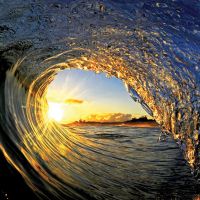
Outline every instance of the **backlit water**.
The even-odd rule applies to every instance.
[[[91,176],[90,182],[91,192],[91,196],[93,196],[97,199],[116,199],[120,200],[141,199],[193,199],[198,193],[198,187],[182,154],[179,149],[177,144],[168,136],[165,141],[157,141],[161,131],[159,128],[142,128],[126,127],[104,126],[84,126],[86,127],[81,127],[83,135],[99,145],[98,153],[95,152],[95,156],[89,164],[82,175],[84,177]],[[93,175],[91,175],[90,171],[94,171]]]

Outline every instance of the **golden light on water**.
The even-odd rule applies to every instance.
[[[11,91],[4,89],[9,92],[7,95],[8,105],[11,105],[7,113],[17,113],[16,127],[18,132],[16,136],[12,130],[8,129],[10,137],[17,146],[30,165],[38,175],[37,177],[47,185],[47,190],[57,197],[63,199],[56,191],[63,191],[62,195],[67,194],[68,185],[72,185],[75,189],[80,183],[80,177],[86,180],[80,187],[89,192],[94,190],[84,183],[93,183],[94,175],[98,169],[104,169],[104,163],[99,161],[109,158],[110,163],[110,156],[113,150],[114,155],[118,155],[119,148],[107,137],[102,143],[97,140],[102,137],[91,130],[91,134],[96,134],[98,136],[93,139],[84,129],[65,126],[61,125],[80,119],[84,119],[85,115],[91,117],[89,119],[94,121],[98,119],[100,121],[108,120],[109,115],[114,122],[120,115],[103,114],[103,108],[107,110],[113,108],[115,100],[103,107],[101,102],[96,105],[92,96],[83,95],[83,89],[78,89],[74,87],[68,88],[64,91],[61,86],[65,86],[63,82],[58,90],[51,90],[51,87],[47,92],[47,87],[49,87],[50,80],[53,80],[52,76],[46,78],[45,72],[34,81],[30,87],[27,99],[24,92],[21,87],[16,84],[11,82],[12,78],[12,73],[7,81],[7,88],[11,83]],[[27,173],[27,170],[21,167],[20,162],[15,162],[15,159],[12,159],[12,154],[6,152],[6,145],[1,148],[8,161],[19,171],[32,189],[36,190],[35,181],[32,174]],[[187,156],[190,164],[193,164],[194,151],[191,147],[192,153]],[[24,98],[19,98],[19,102],[15,102],[15,96]],[[113,168],[118,160],[113,159]],[[22,107],[24,100],[26,100],[26,107]],[[123,159],[127,154],[123,150]],[[18,91],[13,85],[19,87]],[[45,95],[49,90],[49,96]],[[54,121],[59,123],[50,123]],[[191,140],[186,142],[190,144]],[[72,193],[76,196],[76,192]],[[101,118],[98,117],[101,113]],[[92,172],[94,168],[96,171]],[[38,187],[39,193],[40,188]]]
[[[62,105],[59,103],[49,102],[48,114],[48,118],[52,120],[54,120],[58,122],[60,122],[63,118],[64,114],[64,110],[62,109]]]

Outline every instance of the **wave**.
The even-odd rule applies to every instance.
[[[1,149],[7,159],[21,174],[31,188],[44,198],[48,198],[49,192],[56,199],[63,199],[67,196],[77,199],[90,199],[88,195],[93,191],[92,186],[87,188],[81,184],[81,173],[91,161],[98,162],[94,157],[94,153],[107,152],[89,138],[85,138],[79,133],[80,129],[73,129],[47,120],[46,113],[48,108],[45,96],[48,86],[60,70],[74,68],[106,73],[108,77],[113,76],[123,80],[132,98],[140,103],[149,114],[159,123],[163,130],[171,134],[180,145],[189,164],[195,176],[199,176],[200,92],[200,35],[199,26],[200,6],[198,1],[188,3],[180,1],[157,2],[125,1],[78,1],[62,1],[58,4],[52,1],[46,1],[42,3],[28,3],[22,7],[12,4],[1,4],[6,11],[12,8],[13,12],[4,18],[10,26],[3,33],[4,45],[1,49],[1,60],[7,65],[14,64],[14,66],[6,71],[5,78],[2,82],[1,107],[1,117],[0,121],[5,133],[1,135]],[[84,177],[84,181],[89,183],[95,171],[88,171],[88,176]],[[77,184],[81,188],[82,196],[78,190]]]

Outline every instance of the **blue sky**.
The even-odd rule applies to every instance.
[[[137,116],[142,115],[146,115],[146,113],[141,106],[133,101],[126,90],[122,81],[114,77],[107,78],[104,73],[96,74],[92,71],[86,71],[75,69],[66,70],[68,69],[59,72],[54,81],[50,84],[47,95],[47,99],[52,102],[70,102],[70,104],[66,105],[69,113],[69,109],[72,110],[72,106],[75,111],[74,115],[77,115],[76,119],[77,121],[78,116],[83,118],[83,116],[94,114],[98,114],[99,115],[104,114],[118,113],[135,115]],[[81,103],[74,102],[74,105],[71,100],[79,100]],[[66,113],[67,116],[67,110]]]

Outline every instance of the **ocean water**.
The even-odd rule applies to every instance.
[[[89,183],[86,181],[84,184],[88,185],[91,197],[102,200],[105,199],[113,200],[150,199],[196,199],[199,192],[198,185],[191,173],[189,167],[183,157],[182,153],[175,142],[170,136],[165,137],[159,141],[158,138],[162,131],[158,128],[143,128],[127,127],[105,126],[86,126],[81,128],[80,134],[91,141],[98,146],[98,150],[94,154],[93,160],[89,163],[83,172],[81,181],[85,181],[84,177],[92,176],[87,179]]]
[[[10,200],[16,200],[23,198],[33,200],[39,199],[27,190],[27,185],[42,199],[59,200],[64,200],[68,199],[73,200],[108,200],[167,199],[198,199],[200,192],[199,186],[191,173],[191,169],[188,164],[178,146],[172,138],[168,136],[165,140],[157,141],[161,133],[161,128],[146,128],[107,126],[89,126],[65,127],[58,123],[48,122],[45,117],[45,101],[41,101],[40,95],[42,91],[35,93],[33,97],[27,96],[24,89],[12,78],[12,74],[8,73],[5,90],[5,105],[4,107],[5,119],[0,122],[4,128],[1,135],[1,149],[10,163],[19,173],[18,175],[8,177],[4,177],[8,183],[2,193],[8,193]],[[27,184],[18,184],[18,178],[20,174]],[[19,193],[15,185],[21,185]],[[34,197],[30,198],[29,193]]]
[[[32,193],[31,189],[43,199],[58,200],[90,200],[126,200],[149,199],[200,199],[200,188],[190,171],[193,167],[197,175],[200,167],[199,151],[200,81],[199,57],[200,53],[200,4],[198,0],[187,1],[177,0],[162,1],[118,0],[93,1],[95,0],[58,1],[50,0],[45,1],[23,0],[15,1],[0,1],[1,35],[1,60],[2,66],[0,86],[3,90],[0,94],[0,144],[1,152],[9,161],[10,165],[0,159],[0,200],[37,199]],[[186,162],[176,143],[168,136],[165,141],[157,141],[161,132],[160,128],[144,128],[100,126],[96,127],[92,126],[74,128],[74,132],[54,124],[48,124],[42,114],[45,102],[43,96],[49,84],[54,78],[57,72],[67,68],[76,68],[105,73],[109,76],[114,76],[124,81],[133,95],[136,101],[142,104],[145,110],[153,114],[154,119],[182,142],[185,148]],[[13,70],[5,72],[10,63],[14,66]]]
[[[63,166],[61,160],[66,161],[61,176],[65,182],[61,192],[54,196],[50,193],[45,191],[48,186],[42,185],[41,191],[45,193],[46,197],[42,195],[42,199],[68,199],[75,200],[79,199],[96,200],[134,200],[149,199],[166,200],[170,199],[175,200],[183,199],[190,200],[195,200],[199,199],[200,189],[199,185],[192,174],[188,164],[184,159],[182,153],[174,140],[169,136],[161,135],[161,129],[156,127],[154,128],[143,128],[116,126],[83,126],[81,127],[71,127],[71,131],[76,130],[77,139],[76,144],[68,151],[64,153],[65,149],[62,150],[57,144],[56,149],[60,152],[59,157],[45,159],[38,156],[40,165],[39,170],[45,174],[42,168],[49,172],[49,180],[53,177],[59,176],[52,167],[52,163],[58,163],[58,168]],[[1,157],[0,182],[0,199],[5,200],[17,200],[21,198],[36,200],[41,198],[35,196],[36,191],[31,191],[23,181],[19,174],[14,171],[9,165],[2,161]],[[32,176],[32,181],[37,185],[41,184],[39,180],[43,178],[41,174]],[[22,156],[20,163],[27,167],[27,174],[34,170],[28,166]],[[73,192],[69,191],[68,188],[72,188]],[[55,178],[55,184],[58,179]]]
[[[185,161],[175,142],[169,137],[166,142],[156,142],[160,134],[160,129],[143,129],[127,127],[88,127],[72,132],[56,124],[48,123],[43,115],[45,111],[45,92],[49,84],[60,70],[70,68],[76,68],[106,73],[108,77],[114,76],[124,81],[133,95],[133,99],[142,104],[146,111],[153,114],[154,119],[182,143],[185,150],[185,157],[198,179],[200,162],[199,155],[200,77],[199,59],[200,51],[199,29],[200,25],[200,5],[198,0],[190,1],[175,0],[167,1],[127,1],[97,1],[91,0],[63,1],[27,1],[17,0],[18,3],[9,1],[2,1],[1,5],[2,27],[2,51],[4,55],[2,61],[4,67],[4,58],[8,59],[7,65],[13,64],[13,69],[7,71],[0,85],[3,89],[0,101],[0,120],[2,132],[0,136],[0,147],[3,154],[24,179],[29,187],[44,199],[69,200],[108,199],[198,199],[199,187],[190,172],[189,166]],[[8,183],[5,191],[9,191],[9,199],[25,199],[23,193],[25,189],[3,171],[0,174]]]

